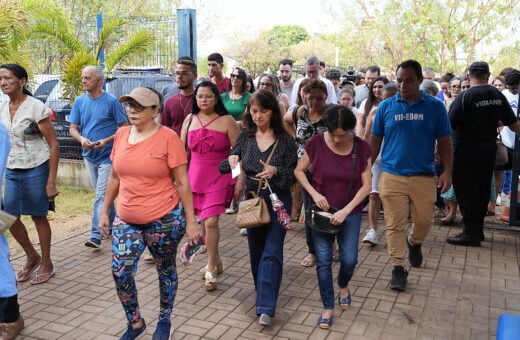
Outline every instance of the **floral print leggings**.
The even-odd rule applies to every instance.
[[[176,269],[176,254],[179,243],[185,234],[186,222],[182,206],[180,202],[173,210],[162,217],[150,223],[140,225],[130,224],[117,217],[114,222],[112,232],[112,271],[118,296],[122,304],[129,322],[135,321],[141,318],[137,295],[137,289],[134,278],[140,257],[146,247],[150,250],[155,262],[159,278],[160,304],[159,321],[169,321],[173,306],[178,284],[178,279]]]

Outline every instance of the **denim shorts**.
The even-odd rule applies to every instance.
[[[4,196],[4,210],[13,215],[47,216],[48,212],[49,202],[46,189],[49,173],[49,161],[47,161],[36,167],[28,169],[6,169]]]

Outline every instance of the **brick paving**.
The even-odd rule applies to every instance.
[[[399,293],[388,288],[391,272],[382,225],[380,220],[380,244],[374,248],[360,243],[359,264],[349,286],[353,301],[350,310],[343,311],[337,306],[334,312],[334,323],[330,331],[318,329],[315,325],[322,310],[315,268],[304,268],[299,264],[306,252],[305,235],[301,224],[287,234],[284,252],[284,275],[275,318],[271,327],[263,327],[258,324],[255,312],[255,292],[249,268],[247,241],[233,225],[234,215],[221,218],[221,239],[220,248],[225,270],[218,278],[218,289],[213,292],[206,292],[198,270],[204,265],[205,255],[199,255],[192,266],[185,268],[178,260],[179,286],[172,318],[175,339],[352,339],[491,339],[495,337],[498,316],[502,313],[520,314],[520,277],[519,273],[520,233],[516,231],[485,228],[486,241],[481,248],[468,248],[449,245],[445,241],[446,237],[460,232],[460,228],[434,225],[423,246],[424,262],[421,268],[409,268],[408,291]],[[124,332],[126,325],[124,314],[117,298],[110,270],[110,247],[106,241],[98,252],[82,246],[89,234],[83,233],[53,244],[53,254],[57,275],[47,283],[39,286],[31,286],[28,282],[20,284],[20,303],[26,326],[19,339],[115,339]],[[153,265],[141,262],[136,279],[142,313],[148,324],[146,339],[150,339],[156,325],[159,300],[156,273]],[[24,257],[13,258],[13,265],[18,270],[22,264]],[[363,219],[361,238],[367,225],[366,215]],[[338,263],[332,270],[337,271]]]

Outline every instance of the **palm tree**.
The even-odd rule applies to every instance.
[[[113,18],[108,19],[101,30],[99,36],[92,46],[88,46],[75,35],[73,26],[62,8],[43,0],[24,0],[24,7],[28,18],[30,39],[43,39],[56,46],[62,55],[61,62],[64,86],[64,95],[72,101],[82,92],[81,79],[81,71],[86,65],[100,65],[99,57],[101,49],[110,49],[105,64],[105,71],[109,72],[124,59],[134,54],[143,52],[151,46],[154,37],[151,32],[144,30],[137,31],[123,40],[121,32],[127,21],[123,19]]]
[[[26,36],[26,32],[28,28],[27,19],[24,12],[20,7],[18,1],[12,0],[0,0],[0,53],[0,63],[17,63],[23,65],[28,65],[28,54],[22,52],[20,48],[25,40]]]

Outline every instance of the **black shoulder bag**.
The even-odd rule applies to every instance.
[[[333,234],[337,234],[340,230],[339,225],[334,225],[330,223],[330,219],[334,213],[340,209],[331,206],[328,211],[321,210],[317,205],[314,204],[309,207],[309,211],[307,215],[310,218],[309,225],[311,228],[324,233]],[[350,200],[353,182],[353,177],[355,172],[357,156],[357,137],[354,137],[353,151],[352,156],[352,163],[351,174],[346,198]]]

